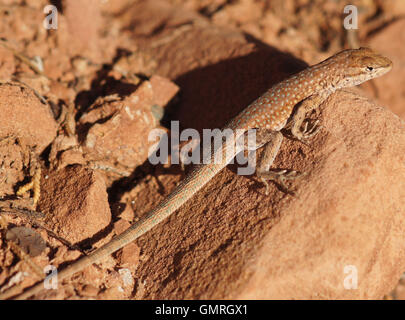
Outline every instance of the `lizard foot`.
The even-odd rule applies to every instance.
[[[309,121],[306,121],[304,127],[302,131],[295,132],[293,131],[292,133],[295,138],[296,138],[300,141],[305,143],[306,142],[302,141],[310,138],[314,136],[321,130],[323,126],[319,124],[319,120],[316,120],[312,126],[310,127],[312,128],[308,128],[309,124]]]
[[[282,170],[277,172],[271,171],[263,172],[259,172],[258,175],[261,181],[266,187],[265,195],[269,195],[269,186],[268,182],[269,180],[273,181],[281,186],[286,193],[294,195],[295,193],[289,189],[285,182],[288,180],[294,180],[306,174],[304,173],[299,173],[296,171],[291,171],[287,173],[288,170]]]

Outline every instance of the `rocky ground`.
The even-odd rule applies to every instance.
[[[268,88],[288,75],[317,62],[344,48],[368,46],[390,58],[395,68],[386,76],[332,95],[313,116],[322,120],[323,129],[308,146],[286,138],[274,167],[309,172],[306,176],[294,182],[295,196],[288,195],[272,184],[269,192],[253,177],[237,176],[233,165],[226,168],[199,193],[166,221],[102,262],[89,267],[59,285],[58,290],[47,290],[34,298],[41,299],[221,299],[225,298],[272,299],[401,299],[405,297],[402,274],[405,270],[405,109],[403,105],[405,73],[405,3],[397,0],[357,0],[359,30],[347,33],[342,26],[344,1],[314,0],[239,1],[216,0],[177,0],[51,1],[58,8],[58,29],[48,30],[43,27],[45,1],[1,0],[0,8],[0,294],[17,285],[20,291],[38,281],[45,266],[51,265],[62,268],[123,231],[166,196],[185,175],[179,165],[151,165],[147,158],[155,141],[147,141],[151,129],[170,130],[170,120],[179,120],[181,128],[219,128]],[[40,196],[36,206],[32,206],[33,189],[16,198],[16,191],[32,178],[40,179]],[[345,281],[354,266],[357,271],[357,290],[345,288]]]

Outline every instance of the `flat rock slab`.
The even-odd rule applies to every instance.
[[[405,125],[396,115],[366,99],[346,90],[330,97],[313,117],[320,119],[324,127],[319,134],[306,145],[286,138],[274,165],[275,168],[298,170],[309,173],[292,184],[297,193],[295,197],[284,194],[273,184],[269,195],[265,196],[265,189],[255,178],[236,176],[232,166],[224,170],[168,220],[149,232],[138,241],[144,255],[136,272],[138,279],[149,279],[137,294],[137,298],[151,299],[241,298],[292,299],[307,298],[318,299],[381,298],[393,288],[405,268],[404,249],[405,213],[402,206],[405,193]],[[197,25],[187,30],[167,44],[153,50],[158,63],[157,72],[176,81],[182,90],[181,100],[176,114],[184,127],[201,128],[220,127],[268,88],[286,76],[303,68],[304,64],[292,57],[259,43],[256,44],[229,30]],[[156,182],[151,180],[140,183],[123,197],[136,199],[133,209],[140,216],[165,197],[181,178],[171,176],[159,176],[159,184],[166,186],[164,195],[159,194]],[[152,35],[149,43],[153,46],[154,40]]]
[[[394,287],[404,269],[405,212],[402,208],[405,195],[405,127],[403,121],[385,109],[350,92],[340,92],[328,99],[321,109],[321,117],[324,127],[308,146],[286,139],[273,167],[292,169],[309,173],[293,183],[292,188],[297,190],[296,196],[285,195],[273,184],[269,195],[265,196],[265,189],[255,178],[236,176],[234,170],[225,169],[166,222],[142,237],[139,244],[148,257],[137,270],[138,276],[149,279],[143,298],[164,299],[227,298],[250,299],[340,299],[381,298]],[[159,199],[151,196],[157,184],[150,182],[142,186],[149,197],[142,197],[142,192],[138,193],[135,212],[154,207]],[[161,183],[171,187],[173,178],[161,177]],[[349,289],[356,284],[357,290]]]

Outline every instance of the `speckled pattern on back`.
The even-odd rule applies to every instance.
[[[278,131],[284,127],[292,112],[295,105],[313,94],[324,94],[328,95],[338,89],[353,86],[370,79],[381,75],[390,70],[392,64],[390,60],[375,53],[371,50],[367,48],[362,48],[355,50],[345,50],[330,58],[320,63],[291,76],[268,90],[231,121],[228,126],[232,129],[239,129],[264,128]],[[373,68],[369,71],[367,68]]]

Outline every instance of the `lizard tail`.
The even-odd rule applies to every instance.
[[[227,163],[222,163],[218,164],[209,164],[196,166],[165,200],[122,233],[116,236],[108,243],[99,248],[89,255],[81,257],[75,262],[67,267],[57,274],[58,282],[70,276],[88,266],[99,261],[103,258],[113,253],[136,239],[148,231],[168,217],[188,200],[217,174],[221,169],[225,167]],[[16,299],[26,299],[33,295],[38,293],[44,289],[43,280],[16,297]],[[0,294],[0,299],[6,299],[15,296],[18,292],[18,286]]]
[[[221,170],[235,157],[234,143],[236,140],[232,139],[222,144],[220,148],[212,150],[208,158],[212,159],[206,164],[197,165],[173,191],[156,207],[147,213],[138,221],[122,233],[116,236],[109,242],[88,255],[80,258],[57,274],[57,280],[60,281],[70,276],[88,266],[115,252],[144,234],[151,229],[164,220],[191,198],[197,192],[204,186]],[[39,292],[44,288],[42,280],[21,294],[16,297],[16,299],[26,299]],[[18,295],[18,287],[14,287],[0,295],[0,299],[6,299]],[[236,132],[236,139],[245,132],[241,130]],[[222,153],[222,156],[219,161],[216,156]]]

